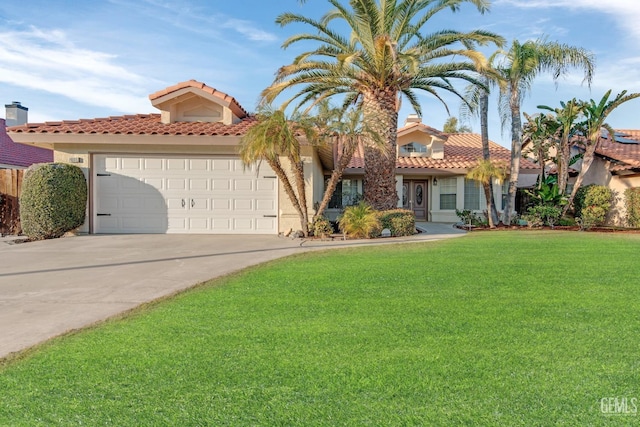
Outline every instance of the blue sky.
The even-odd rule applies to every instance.
[[[196,79],[233,96],[249,111],[254,111],[261,90],[270,84],[276,69],[292,61],[299,48],[280,49],[282,42],[290,35],[308,30],[303,26],[278,27],[273,21],[279,14],[290,10],[319,19],[331,6],[324,0],[308,0],[303,6],[296,0],[240,0],[225,2],[218,0],[83,0],[30,0],[26,2],[1,2],[0,7],[0,103],[19,101],[29,108],[29,122],[37,122],[156,112],[148,100],[148,94],[185,80]],[[549,76],[539,77],[522,110],[533,114],[539,104],[554,106],[573,97],[600,99],[606,90],[640,92],[640,0],[493,0],[490,13],[481,16],[469,3],[458,13],[443,12],[431,21],[431,29],[467,30],[481,28],[499,33],[509,41],[534,39],[546,34],[549,39],[589,49],[597,56],[597,68],[591,90],[582,84],[582,76],[577,72],[559,82],[557,89]],[[609,123],[616,128],[640,128],[640,101],[635,99],[610,115]],[[440,129],[448,116],[444,107],[431,96],[420,95],[424,123]],[[491,102],[490,139],[509,146],[509,135],[501,133],[496,103]],[[448,95],[446,99],[453,115],[458,115],[459,101]],[[399,115],[401,124],[411,111],[406,101]],[[479,132],[479,123],[471,122],[474,131]]]

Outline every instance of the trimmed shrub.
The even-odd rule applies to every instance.
[[[20,216],[23,233],[32,239],[40,240],[60,237],[69,231],[76,229],[84,223],[87,200],[87,183],[82,171],[78,166],[62,163],[34,164],[25,172],[20,200]]]
[[[415,234],[415,215],[413,211],[402,209],[392,209],[394,210],[389,210],[378,212],[378,217],[382,229],[388,229],[391,231],[391,235],[395,237],[407,236]]]
[[[381,232],[382,228],[377,212],[369,205],[365,202],[361,202],[357,205],[347,207],[339,220],[339,224],[340,230],[348,236],[356,238],[370,238],[379,236]]]
[[[635,228],[640,228],[640,188],[630,188],[625,191],[624,195],[625,197],[626,219],[629,226]]]
[[[529,208],[527,212],[523,217],[527,222],[528,227],[535,228],[545,225],[551,226],[553,228],[559,221],[563,210],[560,207],[551,205],[538,205]]]
[[[321,217],[316,218],[313,224],[312,228],[314,236],[322,238],[325,238],[329,236],[334,232],[333,227],[330,221],[324,216],[319,216]]]
[[[604,224],[607,215],[611,207],[613,196],[612,190],[605,186],[597,185],[589,185],[584,188],[584,192],[579,205],[576,202],[576,212],[580,212],[579,216],[581,228],[588,229],[595,226]],[[583,189],[581,188],[578,193]]]

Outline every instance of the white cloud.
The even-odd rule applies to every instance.
[[[640,1],[636,0],[532,0],[497,0],[495,4],[506,4],[522,8],[567,8],[575,10],[580,9],[588,9],[613,16],[620,21],[621,25],[635,38],[640,40],[640,27],[637,22],[640,22]],[[606,27],[602,27],[601,31],[607,31]]]
[[[0,32],[0,82],[61,95],[81,103],[109,108],[119,111],[149,111],[151,107],[146,99],[146,89],[143,84],[149,80],[144,77],[129,71],[123,66],[116,63],[117,57],[111,54],[79,48],[67,38],[64,32],[59,30],[46,31],[35,28],[25,31],[10,31]]]

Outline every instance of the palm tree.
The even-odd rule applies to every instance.
[[[538,181],[538,189],[542,189],[542,185],[545,181],[545,171],[546,161],[550,159],[550,149],[557,146],[555,137],[560,126],[558,122],[552,114],[536,114],[531,116],[524,112],[525,121],[523,128],[523,145],[530,142],[531,146],[524,155],[532,153],[540,167],[540,173]]]
[[[506,176],[505,168],[501,165],[496,165],[489,160],[479,159],[478,164],[467,173],[467,178],[477,181],[482,184],[487,202],[488,211],[491,207],[490,202],[492,198],[490,183],[495,179],[500,185]],[[493,216],[490,213],[487,215],[490,228],[495,228],[495,224]]]
[[[567,212],[573,202],[574,198],[584,179],[594,159],[596,151],[604,130],[608,133],[608,137],[611,141],[615,141],[615,131],[606,121],[610,113],[622,104],[636,98],[640,97],[640,93],[633,93],[627,94],[626,89],[618,94],[614,99],[608,100],[612,90],[608,90],[597,104],[592,98],[589,102],[582,103],[582,110],[585,117],[585,121],[579,125],[580,131],[584,137],[584,154],[580,171],[573,188],[567,204],[563,210],[563,215]]]
[[[428,32],[427,24],[434,15],[445,9],[456,10],[464,3],[472,3],[481,14],[488,10],[489,0],[350,0],[346,6],[342,0],[326,0],[335,8],[318,21],[298,14],[286,13],[279,16],[276,22],[283,26],[295,23],[302,23],[315,29],[313,33],[294,35],[283,43],[284,49],[296,43],[318,43],[316,48],[302,53],[289,65],[283,67],[278,71],[274,83],[262,92],[264,101],[271,102],[285,90],[296,87],[301,88],[283,104],[286,105],[296,100],[298,107],[334,96],[342,96],[345,105],[361,103],[365,125],[387,142],[383,152],[365,144],[364,197],[376,209],[396,208],[398,199],[395,182],[397,125],[400,98],[403,94],[419,115],[421,111],[415,90],[422,90],[434,96],[445,104],[439,92],[444,90],[460,96],[451,82],[452,78],[477,83],[473,72],[486,66],[486,58],[474,48],[490,43],[500,45],[504,39],[492,33],[479,30],[463,33],[451,30]],[[351,33],[345,37],[340,32],[345,26]]]
[[[524,97],[531,88],[535,78],[542,72],[551,72],[554,81],[568,73],[569,68],[581,68],[584,72],[584,79],[590,86],[592,79],[595,60],[593,54],[584,49],[554,42],[550,42],[545,39],[521,43],[514,39],[509,50],[505,53],[502,63],[497,67],[506,81],[505,89],[501,91],[502,105],[508,103],[509,115],[502,116],[504,126],[510,121],[511,127],[511,160],[508,195],[504,212],[504,221],[510,223],[512,210],[514,208],[522,149],[522,128],[520,108]]]
[[[461,116],[468,120],[471,116],[476,116],[480,117],[481,138],[483,153],[483,161],[490,161],[490,151],[488,129],[489,94],[492,87],[499,86],[503,86],[504,82],[501,75],[493,66],[494,57],[502,51],[498,51],[490,56],[488,61],[489,65],[485,69],[481,71],[481,84],[471,84],[466,89],[465,96],[461,106]],[[495,224],[499,221],[493,190],[493,184],[492,180],[488,180],[484,189],[486,195],[488,194],[487,202],[488,206],[488,215]]]
[[[309,233],[309,221],[305,187],[304,166],[301,151],[299,136],[304,136],[309,143],[315,143],[317,137],[316,128],[308,117],[299,115],[289,120],[282,109],[273,109],[267,106],[262,108],[257,117],[259,122],[250,128],[242,139],[239,148],[239,156],[246,166],[262,160],[266,161],[274,171],[282,184],[287,195],[300,218],[301,231],[306,238]],[[293,183],[281,161],[281,156],[287,157],[293,176]]]
[[[568,182],[572,139],[575,135],[576,129],[575,123],[582,114],[583,106],[574,98],[566,103],[561,101],[561,107],[553,109],[551,107],[543,105],[538,106],[539,109],[555,112],[555,120],[557,123],[555,130],[552,134],[555,134],[556,146],[556,153],[557,179],[559,194],[564,195],[566,191],[566,187]]]
[[[314,220],[323,214],[329,203],[338,183],[341,179],[344,171],[350,162],[357,147],[362,144],[364,137],[368,136],[369,140],[379,146],[384,145],[379,137],[366,128],[362,121],[362,109],[357,107],[346,110],[331,107],[327,99],[318,104],[316,119],[326,142],[337,150],[334,167],[323,196],[314,216]]]

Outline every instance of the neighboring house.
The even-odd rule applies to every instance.
[[[25,124],[28,120],[28,109],[19,102],[14,102],[5,106],[6,110],[6,119],[0,119],[0,169],[23,169],[35,163],[53,162],[53,150],[40,148],[22,144],[15,143],[6,132],[7,127]]]
[[[403,128],[398,129],[396,181],[400,207],[414,211],[417,221],[450,222],[458,222],[456,210],[468,209],[480,213],[486,210],[486,201],[482,187],[478,182],[465,178],[466,173],[477,164],[478,159],[482,158],[482,144],[480,135],[471,133],[447,134],[423,124],[418,116],[410,115]],[[328,216],[335,217],[341,208],[358,200],[363,190],[362,185],[364,173],[364,154],[360,149],[355,154],[329,206]],[[538,173],[536,164],[523,158],[520,168],[519,186],[530,186],[534,184]],[[510,159],[510,150],[490,141],[490,149],[491,159],[508,167]],[[503,210],[506,199],[507,181],[500,185],[496,182],[494,186],[494,196],[499,211]]]
[[[256,123],[256,119],[245,111],[234,98],[202,83],[192,80],[166,88],[149,96],[152,105],[160,110],[161,114],[143,114],[17,126],[8,130],[15,142],[53,148],[56,161],[74,163],[84,169],[90,188],[88,217],[81,231],[92,233],[150,233],[273,234],[299,228],[299,218],[274,173],[265,162],[245,168],[237,155],[238,144],[249,128]],[[414,210],[419,220],[456,221],[455,209],[468,208],[481,211],[485,208],[481,188],[463,177],[481,156],[480,136],[470,134],[443,134],[414,120],[399,132],[398,171],[398,192],[404,196],[398,204]],[[326,177],[330,174],[333,163],[332,149],[319,149],[302,143],[309,209],[322,198]],[[360,151],[354,158],[335,196],[330,213],[336,214],[338,208],[352,200],[356,193],[362,194],[363,157]],[[492,154],[495,159],[509,159],[509,151],[492,143]],[[522,174],[535,173],[535,165],[524,160]],[[502,200],[502,186],[496,186],[497,201]],[[283,158],[283,163],[288,169],[288,161]]]
[[[596,151],[596,157],[584,179],[583,185],[595,184],[604,185],[613,190],[616,198],[609,220],[612,224],[624,225],[625,212],[624,201],[624,193],[626,189],[640,187],[640,130],[617,130],[613,139],[606,137],[602,137]],[[575,167],[580,169],[580,162]]]

